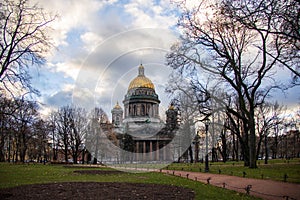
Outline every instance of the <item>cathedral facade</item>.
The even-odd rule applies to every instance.
[[[173,134],[172,134],[177,127],[177,110],[171,105],[166,112],[166,122],[162,121],[159,116],[159,106],[160,102],[159,97],[155,90],[155,87],[151,80],[145,76],[145,69],[143,65],[140,65],[138,69],[138,75],[130,82],[126,93],[123,102],[124,109],[117,103],[111,111],[112,117],[112,123],[115,129],[115,131],[119,140],[120,147],[124,150],[131,153],[130,161],[168,161],[172,160],[172,151],[169,144],[173,138]]]

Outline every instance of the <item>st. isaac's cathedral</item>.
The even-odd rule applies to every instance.
[[[169,161],[173,159],[172,150],[172,146],[168,145],[174,137],[175,130],[178,129],[178,112],[171,103],[166,113],[166,122],[162,121],[159,116],[159,106],[160,102],[159,97],[155,90],[155,87],[151,80],[145,76],[145,67],[141,64],[138,68],[138,75],[130,82],[123,101],[123,109],[117,102],[113,109],[111,110],[113,127],[119,141],[119,146],[124,150],[131,153],[126,159],[123,155],[123,159],[137,162],[142,161]]]

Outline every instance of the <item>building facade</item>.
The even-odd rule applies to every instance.
[[[145,76],[145,69],[143,65],[140,65],[138,69],[138,75],[130,82],[123,101],[124,111],[118,103],[114,107],[111,112],[112,114],[112,122],[116,129],[116,133],[120,141],[119,143],[123,150],[132,152],[130,157],[131,161],[168,161],[172,160],[172,153],[169,144],[174,135],[172,133],[177,126],[177,112],[172,104],[166,112],[166,122],[162,121],[159,116],[159,106],[160,102],[159,97],[155,90],[155,87],[151,80]],[[127,141],[123,141],[125,137]]]

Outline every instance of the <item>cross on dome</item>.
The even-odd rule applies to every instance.
[[[141,64],[138,69],[139,73],[138,77],[139,76],[145,76],[144,73],[144,66]]]

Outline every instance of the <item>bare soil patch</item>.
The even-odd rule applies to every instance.
[[[148,199],[163,200],[168,199],[185,200],[194,199],[194,192],[190,189],[176,186],[155,184],[133,183],[123,183],[101,182],[66,182],[62,183],[58,183],[40,184],[20,186],[13,188],[0,189],[0,199],[11,200],[22,200],[41,199],[45,200],[62,199],[102,199],[100,200],[115,199],[125,200]]]
[[[118,174],[123,173],[125,172],[114,170],[75,170],[74,173],[84,174],[99,175],[107,175]]]

